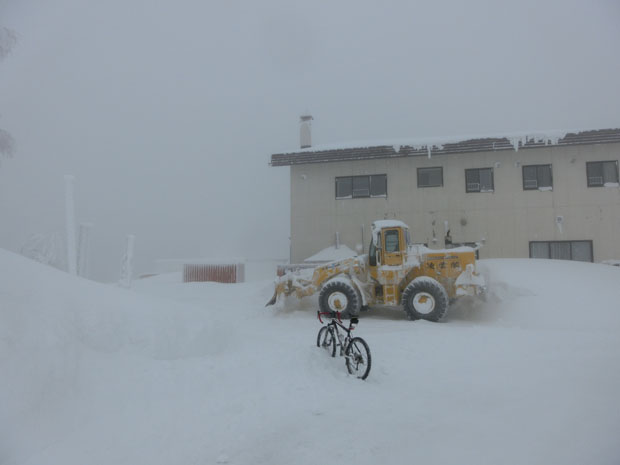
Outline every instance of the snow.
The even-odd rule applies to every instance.
[[[397,220],[377,220],[372,223],[372,228],[376,230],[380,230],[384,228],[401,228],[408,229],[408,226],[404,222]]]
[[[342,243],[338,248],[331,246],[322,250],[316,254],[311,256],[305,259],[304,262],[328,262],[340,260],[349,258],[353,257],[357,255],[357,253]]]
[[[372,232],[372,239],[376,246],[379,242],[378,236],[381,230],[385,228],[397,228],[408,229],[408,226],[403,222],[399,220],[376,220],[371,224]]]
[[[263,281],[239,284],[181,283],[179,273],[134,281],[132,290],[94,283],[0,249],[0,463],[21,465],[174,464],[376,464],[380,463],[469,464],[617,464],[620,453],[620,408],[616,398],[620,388],[620,326],[618,268],[607,265],[547,260],[480,260],[489,288],[488,301],[460,300],[450,309],[445,323],[408,322],[401,310],[375,309],[363,314],[355,333],[368,341],[374,362],[366,382],[347,376],[343,358],[331,358],[316,347],[316,297],[297,303],[289,298],[289,307],[263,307],[273,292],[271,275]]]
[[[476,248],[465,246],[460,246],[447,249],[432,249],[420,244],[415,244],[410,247],[413,254],[420,255],[434,254],[441,253],[448,255],[456,253],[471,252],[475,251],[480,247]]]
[[[393,147],[395,153],[399,153],[402,147],[411,147],[416,150],[426,149],[428,158],[431,159],[431,150],[435,147],[441,151],[446,144],[455,144],[470,140],[494,138],[507,138],[513,146],[515,152],[528,141],[542,142],[546,145],[555,145],[569,133],[577,133],[585,131],[581,130],[560,130],[526,131],[498,134],[484,134],[434,137],[412,138],[385,139],[352,141],[330,144],[321,144],[298,150],[285,150],[280,153],[299,153],[374,147],[389,146]]]

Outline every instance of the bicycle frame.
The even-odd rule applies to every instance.
[[[325,325],[318,331],[316,346],[330,350],[332,358],[335,356],[336,346],[340,345],[340,356],[344,356],[347,369],[350,375],[354,375],[363,380],[367,378],[371,367],[371,354],[368,345],[364,339],[357,336],[352,338],[351,333],[359,322],[357,318],[351,318],[348,328],[342,321],[340,312],[321,312],[320,309],[317,313],[317,317],[320,322]],[[332,320],[328,323],[324,323],[321,317],[323,314]],[[343,337],[341,330],[347,335]]]
[[[341,312],[320,312],[320,309],[317,313],[318,320],[323,324],[333,327],[336,337],[337,345],[340,346],[340,356],[343,356],[346,348],[351,339],[351,333],[355,328],[359,321],[357,318],[351,318],[348,329],[341,320]],[[332,321],[328,323],[324,323],[320,315],[328,316]],[[343,330],[346,334],[344,338],[340,332],[339,328]]]

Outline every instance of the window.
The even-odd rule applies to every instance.
[[[417,168],[417,179],[418,187],[438,187],[443,186],[443,167],[432,167],[430,168]]]
[[[373,239],[372,238],[370,243],[369,250],[369,265],[372,266],[377,266],[377,258],[376,260],[377,249]]]
[[[493,192],[494,188],[493,177],[493,168],[484,168],[480,169],[465,169],[466,179],[466,192]]]
[[[400,252],[399,241],[399,230],[386,230],[385,233],[385,252],[390,253]]]
[[[354,198],[365,197],[370,197],[370,180],[368,176],[357,176],[352,178],[352,195]]]
[[[523,190],[535,190],[539,189],[543,190],[552,188],[552,176],[551,165],[530,165],[526,166],[523,166]]]
[[[370,177],[370,193],[371,197],[383,197],[387,196],[387,175],[374,175]]]
[[[380,175],[360,176],[336,177],[336,199],[356,198],[383,197],[387,197],[387,176],[384,174]]]
[[[352,177],[347,177],[345,178],[336,178],[336,198],[352,198]]]
[[[582,240],[580,241],[536,241],[530,242],[530,258],[537,258],[558,259],[593,262],[593,243],[589,240]]]
[[[612,184],[617,185],[618,181],[618,161],[603,161],[599,162],[587,162],[586,166],[588,182],[588,187],[597,187],[604,186],[607,184]]]

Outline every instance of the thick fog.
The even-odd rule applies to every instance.
[[[299,148],[299,115],[309,111],[313,116],[313,144],[357,140],[513,133],[528,130],[605,128],[620,126],[620,59],[620,4],[617,0],[567,1],[376,2],[372,1],[296,2],[281,0],[215,2],[191,0],[168,1],[0,0],[0,26],[15,31],[17,42],[0,63],[0,128],[13,135],[14,157],[0,159],[0,247],[18,252],[33,235],[64,231],[64,174],[75,175],[76,221],[92,223],[90,277],[106,281],[117,281],[126,234],[135,234],[136,275],[153,271],[157,259],[215,257],[287,258],[289,250],[289,169],[269,167],[270,154]]]

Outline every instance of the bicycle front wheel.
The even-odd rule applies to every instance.
[[[348,344],[345,351],[345,362],[349,373],[362,380],[367,378],[371,368],[371,354],[367,343],[361,337],[354,337]]]
[[[319,331],[317,338],[317,346],[326,350],[331,356],[331,357],[335,357],[336,349],[336,339],[334,334],[333,329],[327,326],[323,326]]]

